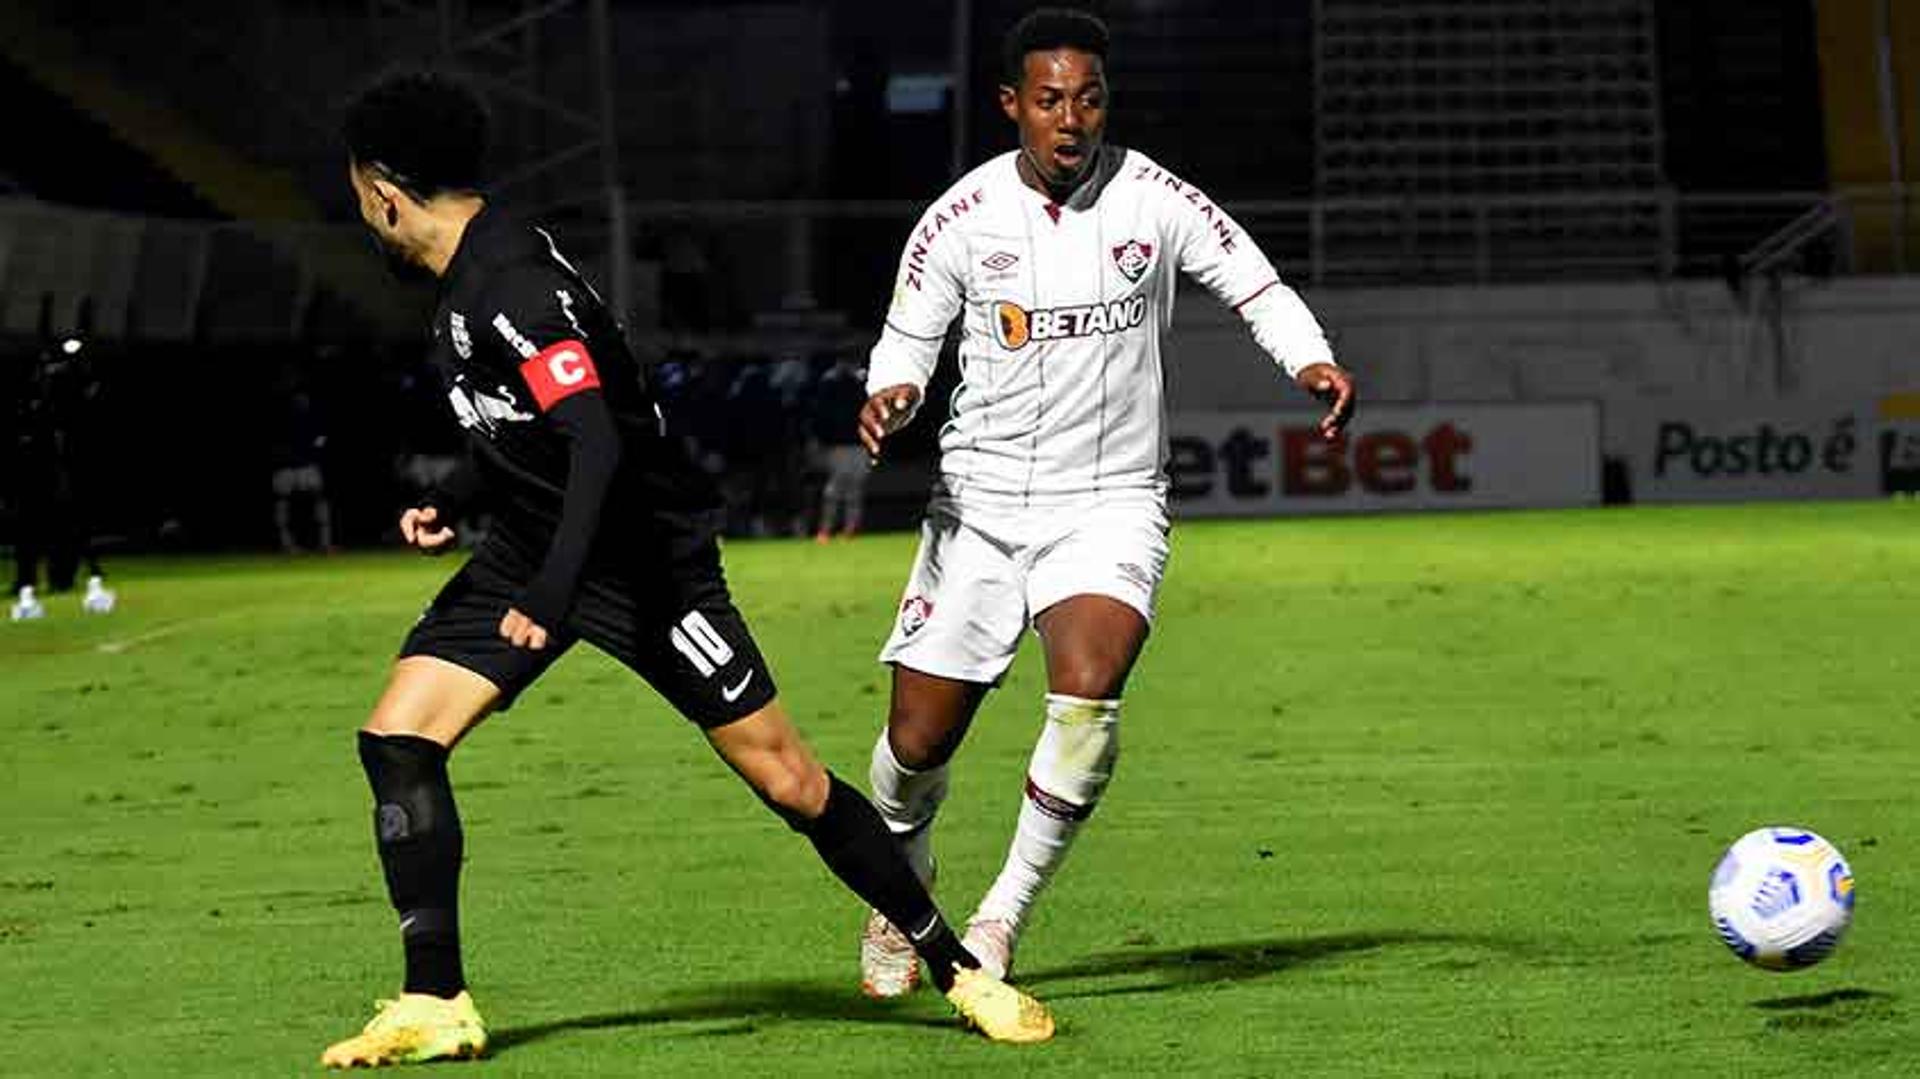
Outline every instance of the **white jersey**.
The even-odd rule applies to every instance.
[[[1091,175],[1063,206],[1025,184],[1016,173],[1017,152],[1006,153],[973,170],[926,210],[906,244],[886,325],[870,357],[868,393],[903,383],[925,388],[954,317],[964,320],[958,355],[961,377],[941,439],[940,493],[965,500],[1026,503],[1075,499],[1110,490],[1163,490],[1167,449],[1161,340],[1171,320],[1177,269],[1191,276],[1244,316],[1259,344],[1291,375],[1312,364],[1332,361],[1320,325],[1247,234],[1203,194],[1138,152],[1108,145],[1092,165]]]

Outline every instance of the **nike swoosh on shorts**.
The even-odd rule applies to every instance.
[[[736,701],[744,692],[753,679],[756,672],[750,669],[742,679],[735,685],[731,687],[723,687],[722,694],[724,699],[730,703]]]

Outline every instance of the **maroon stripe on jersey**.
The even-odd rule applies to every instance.
[[[1278,279],[1269,282],[1244,299],[1233,305],[1233,310],[1238,311],[1247,304],[1253,301],[1276,285],[1280,283]]]
[[[1030,775],[1026,780],[1025,791],[1026,796],[1042,814],[1064,821],[1079,821],[1087,819],[1092,811],[1092,806],[1080,806],[1047,792],[1036,785]]]
[[[937,336],[926,336],[909,332],[905,330],[890,320],[886,320],[884,325],[905,337],[925,342],[940,342],[945,340],[944,333]]]

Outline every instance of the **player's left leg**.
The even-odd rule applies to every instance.
[[[572,619],[584,638],[640,674],[685,717],[700,727],[717,753],[793,829],[808,838],[830,871],[864,901],[912,931],[915,948],[960,1014],[996,1041],[1036,1041],[1052,1036],[1052,1019],[1038,1003],[995,979],[981,976],[876,810],[858,791],[830,774],[807,745],[778,699],[772,673],[726,588],[715,549],[684,558],[675,569],[676,595],[663,605],[657,592],[591,581],[584,585]]]
[[[281,551],[290,555],[298,550],[292,531],[291,502],[294,490],[295,469],[282,467],[275,470],[271,478],[271,487],[274,498],[273,507],[273,520]]]
[[[82,534],[78,501],[68,492],[58,497],[50,506],[48,535],[50,539],[47,556],[47,589],[49,593],[64,593],[74,589],[81,560]]]
[[[1016,830],[1003,868],[970,920],[964,940],[987,970],[1005,975],[1012,963],[1014,948],[1035,901],[1063,864],[1074,840],[1099,803],[1111,779],[1119,753],[1119,724],[1123,690],[1149,633],[1155,595],[1167,558],[1168,520],[1156,497],[1112,498],[1079,516],[1071,528],[1029,569],[1027,594],[1046,656],[1049,685],[1042,728],[1030,758]]]
[[[858,534],[863,526],[865,491],[871,467],[862,448],[857,446],[837,447],[832,453],[836,455],[835,468],[840,480],[839,497],[842,507],[842,528],[840,534],[844,539]]]
[[[40,552],[37,520],[30,516],[33,511],[28,509],[19,514],[19,532],[15,546],[15,578],[9,594],[14,598],[9,612],[13,622],[44,618],[46,613],[43,601],[38,597]]]
[[[829,542],[836,526],[836,513],[839,501],[830,476],[821,493],[817,510],[817,521],[814,537],[816,543],[824,544]]]
[[[812,842],[828,868],[862,898],[900,924],[911,927],[918,948],[945,988],[955,965],[975,966],[962,949],[877,812],[859,792],[828,772],[806,744],[777,698],[746,717],[705,731],[715,750],[775,813]]]
[[[321,553],[331,553],[335,551],[333,532],[333,520],[331,506],[323,484],[316,483],[311,494],[313,501],[313,510],[317,540]]]
[[[1055,604],[1035,620],[1045,647],[1049,682],[1044,723],[1030,759],[1015,834],[1002,870],[969,921],[966,941],[988,971],[1007,976],[1017,938],[1035,901],[1061,867],[1080,829],[1097,806],[1111,778],[1119,753],[1118,733],[1123,687],[1148,633],[1147,621],[1133,608],[1104,595],[1079,595]]]

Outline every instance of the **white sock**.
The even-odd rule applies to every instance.
[[[920,771],[910,770],[901,765],[892,749],[887,731],[883,727],[873,750],[870,769],[870,783],[873,803],[890,830],[901,842],[911,865],[923,884],[931,887],[934,868],[931,846],[931,834],[934,818],[948,791],[948,769],[946,764]]]
[[[1112,775],[1118,752],[1119,700],[1091,700],[1060,694],[1047,694],[1047,719],[1030,761],[1026,788],[1015,832],[1004,867],[978,907],[973,920],[1007,920],[1017,931],[1036,899],[1062,864],[1076,835],[1097,804]]]

